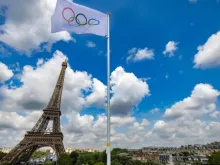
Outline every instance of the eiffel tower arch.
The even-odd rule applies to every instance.
[[[65,152],[64,146],[63,143],[63,135],[60,128],[60,119],[61,113],[60,109],[62,92],[63,88],[65,73],[67,66],[67,61],[66,61],[62,63],[62,68],[56,85],[51,98],[47,107],[43,110],[43,114],[42,115],[31,131],[27,131],[22,141],[9,152],[0,162],[0,164],[3,163],[8,163],[12,165],[14,165],[20,162],[24,162],[28,161],[33,153],[33,152],[42,147],[50,147],[55,151],[58,156],[63,153]],[[48,130],[48,126],[50,122],[52,128]]]

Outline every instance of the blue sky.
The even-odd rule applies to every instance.
[[[105,12],[111,12],[111,24],[110,28],[111,38],[111,71],[127,73],[129,77],[135,76],[134,83],[130,86],[135,89],[123,89],[123,95],[119,92],[124,85],[119,84],[129,82],[129,79],[123,81],[119,80],[115,86],[118,91],[112,91],[112,96],[116,98],[129,95],[131,99],[136,95],[140,94],[132,104],[132,108],[123,110],[130,113],[122,117],[133,118],[128,127],[118,122],[114,128],[116,132],[113,136],[115,144],[125,147],[132,141],[135,146],[142,147],[141,140],[144,137],[151,139],[158,138],[153,145],[171,145],[171,141],[175,145],[193,143],[199,138],[202,144],[211,141],[218,135],[213,135],[214,129],[220,127],[219,118],[219,100],[220,80],[218,76],[220,61],[220,23],[219,19],[220,11],[220,2],[213,0],[199,0],[195,1],[181,0],[152,1],[148,0],[137,1],[133,0],[105,0],[78,0],[74,2]],[[48,0],[42,4],[35,2],[25,3],[19,0],[22,5],[21,9],[17,9],[11,0],[3,0],[2,5],[8,9],[1,12],[0,39],[0,62],[6,66],[0,77],[0,88],[7,86],[8,91],[11,87],[10,83],[16,88],[21,88],[26,84],[24,66],[30,65],[35,69],[42,68],[47,69],[46,64],[58,59],[55,71],[60,71],[59,60],[67,56],[72,70],[92,75],[90,81],[94,86],[93,77],[101,82],[103,87],[106,83],[106,38],[88,34],[80,35],[65,33],[61,33],[54,37],[49,32],[49,16],[54,9],[56,3]],[[101,120],[100,114],[105,113],[104,102],[102,106],[93,105],[83,106],[77,110],[73,109],[67,112],[62,122],[67,125],[72,123],[71,116],[80,113],[79,122],[86,118],[94,117],[92,127]],[[8,108],[10,93],[5,94],[0,89],[0,101],[5,105],[0,108],[3,117],[5,112],[16,112],[19,116],[22,111],[17,111],[15,107],[19,105],[19,101],[13,109]],[[185,134],[189,134],[188,138],[176,130],[181,129],[180,122],[185,121],[192,122],[188,127],[194,127],[193,120],[201,123],[194,129],[185,130]],[[64,128],[68,135],[67,145],[73,145],[68,141],[75,141],[72,134],[79,129],[85,130],[86,124],[75,129]],[[0,133],[6,131],[3,141],[7,139],[7,135],[16,130],[10,131],[12,126],[4,127],[7,123],[0,123]],[[143,133],[137,133],[138,137],[133,140],[130,136],[133,130],[139,130]],[[85,143],[93,147],[102,146],[103,140],[97,141],[97,146],[93,146],[93,141],[89,142]],[[59,59],[55,57],[57,49],[62,54]],[[137,83],[143,83],[143,93],[135,91],[142,90]],[[44,61],[39,66],[35,65],[40,58]],[[27,118],[30,112],[23,112],[22,117]],[[142,58],[137,60],[138,53],[142,53]],[[83,147],[80,142],[72,146]],[[127,129],[131,132],[127,134],[122,129]],[[190,107],[199,114],[193,112],[189,112]],[[158,107],[156,113],[150,111]],[[39,107],[33,111],[41,112]],[[195,129],[202,131],[194,134]],[[86,98],[81,92],[80,97]],[[185,98],[192,99],[189,103]],[[198,101],[197,96],[203,96]],[[41,104],[46,105],[46,99]],[[130,54],[133,58],[128,61]],[[8,74],[11,69],[13,75]],[[99,139],[105,138],[95,135]],[[147,119],[148,125],[143,121]],[[117,70],[120,66],[123,70]],[[193,90],[196,94],[192,96]],[[163,139],[168,140],[166,144]],[[202,45],[202,49],[197,48]],[[43,23],[41,26],[41,18]],[[143,145],[151,145],[147,143]]]

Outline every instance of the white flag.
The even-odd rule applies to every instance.
[[[63,31],[73,32],[79,34],[94,34],[102,36],[106,36],[107,34],[107,14],[105,14],[87,7],[74,3],[70,0],[57,0],[55,11],[51,19],[51,32],[53,33]]]

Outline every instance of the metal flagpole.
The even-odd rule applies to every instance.
[[[108,12],[107,17],[108,30],[107,39],[107,84],[108,82],[107,89],[107,165],[111,165],[111,156],[110,139],[110,15]]]

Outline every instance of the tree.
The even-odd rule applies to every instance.
[[[208,164],[211,165],[220,165],[220,150],[219,152],[216,152],[212,153],[213,154],[209,157]]]
[[[79,155],[76,151],[72,151],[74,152],[71,152],[70,156],[73,160],[73,165],[75,165],[78,159]]]
[[[0,165],[9,165],[11,164],[5,163],[1,163]]]
[[[112,161],[112,163],[110,164],[115,165],[122,165],[122,164],[116,161]]]
[[[89,165],[95,162],[91,162],[94,160],[93,155],[93,153],[86,153],[81,155],[80,155],[78,159],[82,164],[84,164],[88,163]]]
[[[78,160],[75,165],[82,165],[83,163],[82,162]]]
[[[96,163],[101,162],[102,162],[102,153],[95,153],[93,154],[94,160]]]
[[[119,153],[127,153],[129,151],[127,149],[115,148],[111,151],[111,155],[117,155]]]
[[[101,160],[105,165],[107,162],[107,157],[106,150],[104,150],[101,154]]]
[[[46,162],[41,165],[55,165],[55,162]]]
[[[32,155],[32,157],[33,159],[46,157],[48,154],[47,152],[41,151],[35,151]]]
[[[136,165],[141,165],[143,163],[139,160],[135,160],[134,163]]]
[[[93,164],[95,165],[104,165],[104,163],[102,162],[98,162],[98,163]]]
[[[183,151],[185,152],[181,152],[180,155],[185,156],[189,156],[191,154],[187,151]]]
[[[58,159],[58,161],[57,161],[59,165],[72,165],[73,163],[73,159],[69,156],[71,155],[65,154],[61,154]]]
[[[0,160],[7,154],[0,151]]]

